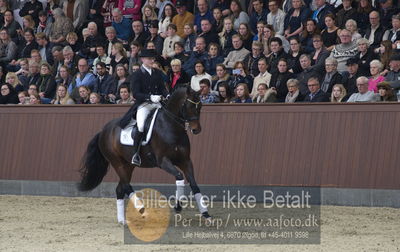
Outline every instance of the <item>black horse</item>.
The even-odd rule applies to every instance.
[[[202,202],[202,196],[195,180],[192,162],[190,158],[190,144],[186,130],[186,123],[188,123],[192,133],[197,135],[201,130],[201,126],[199,121],[201,106],[199,94],[195,92],[189,87],[183,87],[176,90],[169,99],[159,111],[156,118],[150,142],[139,150],[142,161],[141,168],[145,168],[158,167],[175,176],[177,187],[177,200],[181,197],[183,193],[184,181],[183,173],[190,185],[191,189],[194,194],[202,216],[209,220],[210,217],[207,209]],[[133,153],[133,146],[121,145],[120,141],[121,123],[121,118],[108,122],[100,132],[95,135],[88,145],[87,150],[84,156],[81,169],[82,179],[79,185],[80,191],[88,191],[95,188],[101,183],[103,178],[107,174],[109,163],[113,166],[120,179],[119,183],[116,189],[117,203],[117,214],[119,223],[125,223],[124,208],[124,196],[126,195],[131,198],[136,196],[130,182],[132,174],[135,166],[131,164],[131,160]],[[176,201],[175,209],[178,213],[182,210],[179,200]],[[139,205],[137,208],[143,214],[145,210],[143,205]],[[151,120],[152,112],[148,117],[147,121]]]

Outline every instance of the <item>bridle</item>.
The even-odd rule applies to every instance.
[[[182,105],[182,106],[180,109],[180,114],[183,116],[178,116],[168,110],[167,105],[164,101],[161,101],[162,107],[162,108],[170,118],[171,118],[181,126],[187,130],[186,123],[193,121],[199,120],[200,119],[198,115],[189,117],[187,115],[187,110],[185,105],[188,103],[186,102],[188,102],[195,105],[196,111],[201,103],[201,101],[197,102],[194,101],[188,98],[186,98]]]

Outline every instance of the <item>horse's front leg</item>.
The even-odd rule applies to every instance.
[[[164,157],[163,156],[160,166],[160,168],[164,170],[175,177],[176,181],[176,197],[175,212],[177,213],[181,212],[182,209],[181,204],[181,199],[184,194],[184,186],[185,186],[184,182],[184,178],[182,174],[177,168],[168,158]]]
[[[210,221],[211,217],[208,212],[208,209],[204,201],[203,197],[197,184],[195,179],[193,165],[191,160],[190,159],[187,161],[180,167],[184,173],[184,174],[190,185],[193,194],[196,200],[199,210],[201,214],[206,220]]]

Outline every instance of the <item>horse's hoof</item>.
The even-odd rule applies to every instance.
[[[203,214],[202,212],[202,217],[205,219],[206,223],[210,224],[212,219],[208,212],[204,212]]]
[[[118,225],[123,226],[125,226],[127,224],[126,221],[118,221]]]
[[[180,213],[182,210],[182,206],[179,204],[178,204],[173,208],[175,209],[175,213]]]

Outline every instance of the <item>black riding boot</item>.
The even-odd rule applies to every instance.
[[[137,131],[134,137],[134,155],[133,155],[131,163],[135,165],[140,166],[141,165],[141,161],[139,153],[140,152],[140,148],[143,136],[143,132],[141,132]]]

